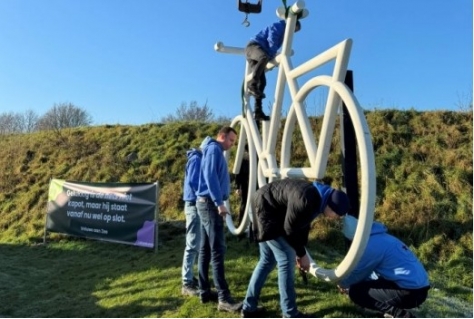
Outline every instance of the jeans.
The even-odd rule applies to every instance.
[[[377,280],[369,280],[360,282],[351,286],[349,290],[349,297],[353,302],[362,307],[378,311],[392,315],[394,317],[402,317],[406,315],[405,309],[411,309],[419,306],[426,300],[429,288],[430,287],[426,287],[418,289],[407,289],[401,288],[395,283],[382,278]]]
[[[194,278],[193,270],[193,266],[197,256],[198,256],[199,252],[201,236],[201,224],[200,220],[195,203],[186,201],[185,204],[186,228],[186,244],[184,252],[182,268],[182,281],[183,285],[193,286],[194,284],[193,278]]]
[[[201,298],[205,298],[209,296],[210,292],[209,271],[210,264],[212,265],[213,279],[218,295],[219,301],[227,301],[230,297],[230,293],[227,282],[225,278],[224,261],[224,257],[226,249],[224,234],[224,219],[218,213],[217,208],[212,201],[202,202],[197,201],[197,207],[201,222],[201,242],[198,265],[199,271],[199,285]]]
[[[299,314],[296,304],[296,294],[294,286],[296,259],[296,253],[284,237],[280,236],[278,238],[259,243],[260,257],[257,265],[253,271],[243,305],[243,309],[250,312],[256,310],[261,291],[266,280],[270,272],[278,265],[278,281],[281,309],[284,317],[293,317]]]

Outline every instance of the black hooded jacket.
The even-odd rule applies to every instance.
[[[302,180],[290,179],[285,179],[270,183],[258,189],[253,200],[253,210],[255,213],[256,222],[253,226],[256,240],[260,242],[274,239],[280,236],[284,236],[292,247],[294,248],[298,257],[303,257],[306,253],[305,246],[307,243],[311,223],[321,212],[321,196],[318,190],[312,182]]]

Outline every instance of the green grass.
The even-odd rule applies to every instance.
[[[58,236],[47,244],[25,245],[0,243],[0,300],[0,315],[11,317],[188,317],[201,318],[239,317],[239,313],[229,313],[217,311],[215,303],[201,304],[197,297],[183,297],[180,293],[181,282],[180,278],[182,254],[184,247],[184,224],[165,223],[160,225],[161,238],[158,253],[136,247],[68,237]],[[307,286],[297,275],[296,284],[299,309],[318,317],[346,317],[353,318],[370,317],[374,315],[353,305],[346,296],[339,294],[334,283],[323,282],[311,277]],[[258,247],[244,239],[239,241],[237,237],[227,234],[226,275],[233,296],[239,301],[244,298],[250,276],[258,259]],[[472,317],[472,290],[465,288],[453,288],[443,287],[434,282],[435,287],[424,305],[415,311],[420,317]],[[266,308],[268,317],[281,317],[276,273],[275,269],[269,277],[262,292],[261,303]],[[324,267],[333,267],[341,260],[342,254],[312,240],[309,246],[314,255]]]
[[[201,305],[196,299],[180,297],[180,269],[184,240],[184,226],[177,228],[169,224],[183,224],[182,182],[187,148],[198,146],[206,135],[215,136],[220,124],[190,122],[133,126],[112,125],[0,136],[0,316],[31,317],[217,317],[233,315],[216,311],[215,305]],[[405,241],[416,253],[427,269],[434,287],[428,300],[417,312],[422,317],[472,317],[473,257],[473,205],[473,128],[472,112],[379,110],[365,113],[371,131],[376,162],[377,186],[375,218],[387,224],[391,233]],[[133,247],[54,235],[49,245],[41,246],[50,178],[96,182],[159,182],[160,245],[158,254]],[[312,279],[309,287],[297,282],[298,302],[302,310],[321,317],[373,317],[355,307],[330,284]],[[229,235],[226,262],[227,279],[236,298],[243,298],[257,257],[256,248]],[[330,223],[319,219],[314,223],[310,238],[311,252],[330,268],[336,266],[344,254],[341,233]],[[339,129],[337,125],[324,180],[336,187],[341,187],[342,177],[339,149]],[[274,273],[263,290],[262,302],[269,310],[269,316],[280,317],[277,286]],[[308,160],[297,128],[293,137],[291,164],[295,166],[307,165]],[[320,132],[321,118],[310,118],[314,132]],[[127,163],[126,156],[135,151],[139,159]],[[276,153],[279,160],[281,136],[278,136]]]

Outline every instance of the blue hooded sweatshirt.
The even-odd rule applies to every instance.
[[[202,149],[203,153],[201,164],[201,171],[200,173],[198,190],[196,194],[197,196],[210,198],[214,202],[216,206],[220,206],[229,198],[230,190],[230,178],[228,170],[227,162],[225,159],[223,152],[224,150],[219,142],[211,138],[206,142],[205,142]]]
[[[196,192],[198,188],[199,182],[200,165],[201,165],[202,152],[198,149],[192,148],[186,152],[187,157],[187,161],[185,171],[183,190],[183,201],[196,202]]]
[[[193,148],[187,151],[187,161],[185,169],[184,183],[183,188],[183,201],[195,202],[197,197],[196,194],[199,184],[199,180],[200,170],[202,155],[202,150],[207,143],[211,138],[207,136],[200,145],[199,149]]]
[[[286,24],[286,20],[281,20],[276,22],[262,30],[258,34],[251,38],[251,42],[259,43],[258,44],[268,56],[271,61],[276,56],[277,52],[282,46],[283,40]]]
[[[365,250],[359,262],[353,271],[338,284],[343,288],[348,288],[352,285],[365,280],[371,280],[370,277],[373,271],[377,276],[396,283],[400,288],[409,289],[414,289],[423,288],[429,286],[429,280],[427,272],[421,263],[405,244],[397,238],[387,233],[387,227],[383,224],[379,222],[373,222],[369,239]],[[343,230],[345,237],[352,240],[355,233],[355,229],[357,224],[357,219],[349,215],[345,217]]]

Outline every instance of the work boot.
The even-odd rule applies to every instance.
[[[271,118],[269,116],[265,115],[265,114],[262,110],[262,102],[259,98],[259,100],[256,100],[255,106],[254,119],[257,121],[267,121]]]
[[[254,113],[254,119],[257,121],[269,121],[270,119],[270,117],[265,114],[261,109],[256,109]]]

